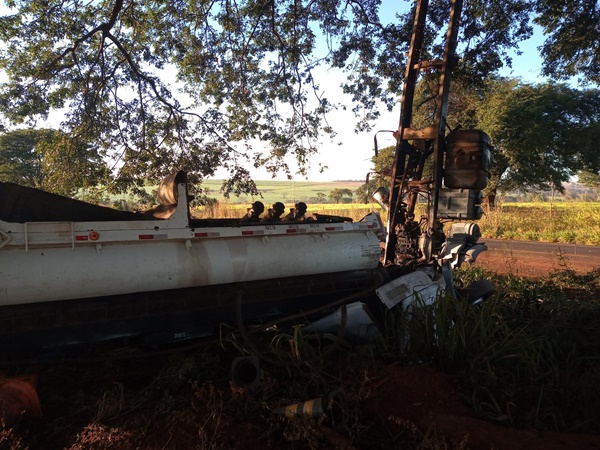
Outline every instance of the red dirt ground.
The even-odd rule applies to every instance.
[[[530,254],[519,257],[509,251],[498,249],[492,251],[487,251],[480,254],[475,264],[496,273],[503,274],[512,274],[516,276],[527,277],[543,277],[554,271],[559,271],[564,269],[556,258],[549,258],[542,254]],[[580,259],[569,259],[567,258],[565,262],[569,269],[581,274],[589,272],[600,267],[600,261],[595,261]]]
[[[474,449],[541,450],[566,449],[580,450],[589,449],[600,449],[600,435],[590,435],[543,433],[530,430],[517,430],[490,423],[475,417],[463,401],[463,396],[455,383],[446,375],[428,368],[416,366],[406,367],[388,366],[384,372],[376,388],[372,389],[373,394],[366,402],[365,409],[371,413],[381,416],[392,429],[407,421],[412,422],[422,431],[435,429],[437,433],[457,443],[464,442],[466,448]]]
[[[347,403],[358,410],[359,423],[351,424],[356,435],[332,429],[323,424],[306,427],[289,425],[287,419],[271,414],[268,407],[292,401],[279,398],[262,397],[233,388],[228,383],[228,362],[214,360],[214,366],[221,374],[213,377],[214,383],[204,381],[198,367],[185,368],[185,358],[177,363],[174,371],[169,371],[169,362],[163,358],[155,361],[120,360],[83,365],[43,366],[22,368],[14,373],[36,373],[42,418],[26,417],[12,429],[0,430],[0,449],[60,450],[114,449],[118,450],[141,449],[305,449],[376,449],[449,448],[512,450],[600,449],[600,435],[564,434],[513,429],[477,418],[464,401],[464,396],[455,381],[445,374],[424,366],[385,365],[362,372],[348,368],[337,373],[349,386],[361,385],[360,393],[351,389]],[[547,275],[547,267],[527,263],[530,274]],[[264,376],[260,383],[268,390],[276,381]],[[482,266],[494,269],[494,262],[482,258]],[[294,373],[288,373],[287,383],[296,383]]]
[[[175,379],[150,363],[119,363],[109,362],[77,367],[73,366],[38,368],[38,390],[44,416],[40,419],[26,418],[13,429],[0,433],[0,449],[80,450],[89,449],[285,449],[315,448],[320,449],[375,449],[448,448],[513,450],[600,449],[600,435],[563,434],[512,429],[478,419],[464,401],[464,397],[455,381],[445,374],[424,366],[385,365],[365,370],[362,380],[345,378],[348,387],[360,380],[360,400],[355,389],[349,389],[348,405],[359,410],[360,423],[366,427],[353,441],[344,431],[334,431],[325,424],[307,427],[285,425],[288,419],[270,414],[266,405],[256,405],[254,394],[231,388],[227,391],[212,383],[197,384],[189,380]],[[282,399],[271,399],[266,402],[281,403]],[[269,385],[272,381],[262,379],[261,383]]]

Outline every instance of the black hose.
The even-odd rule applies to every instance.
[[[246,344],[257,357],[271,364],[279,366],[288,367],[297,365],[295,362],[278,360],[270,357],[260,350],[250,338],[250,336],[243,322],[242,313],[242,301],[243,291],[238,291],[236,298],[236,319],[238,328]],[[336,350],[340,346],[346,331],[347,317],[347,311],[346,304],[342,304],[341,321],[340,328],[334,342],[320,357],[305,361],[302,362],[307,365],[311,363],[319,360]],[[306,314],[302,314],[301,318]],[[319,311],[325,308],[320,308]]]

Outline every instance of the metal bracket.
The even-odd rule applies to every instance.
[[[11,235],[10,234],[5,232],[1,229],[0,230],[0,236],[2,236],[2,241],[0,244],[0,248],[4,247],[6,245],[13,239]]]

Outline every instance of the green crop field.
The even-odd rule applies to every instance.
[[[303,201],[308,203],[313,199],[317,199],[319,193],[327,195],[335,189],[349,189],[353,192],[365,183],[361,181],[307,182],[266,180],[266,181],[256,181],[257,187],[263,196],[231,196],[226,202],[233,204],[250,204],[255,200],[259,200],[266,204],[271,204],[278,201],[292,205],[298,201]],[[210,197],[216,198],[220,201],[226,201],[220,191],[223,180],[204,180],[202,184],[202,192]]]

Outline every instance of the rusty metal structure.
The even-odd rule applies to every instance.
[[[439,60],[422,60],[423,46],[429,0],[418,0],[416,8],[413,33],[409,51],[403,90],[399,128],[394,134],[397,141],[391,176],[391,185],[384,202],[388,210],[388,235],[385,247],[384,264],[412,268],[440,261],[448,251],[442,220],[471,220],[480,218],[478,202],[483,188],[487,182],[487,170],[489,162],[489,137],[477,130],[456,130],[448,134],[446,120],[452,70],[457,62],[456,50],[459,25],[463,0],[452,0],[443,58]],[[413,129],[413,107],[419,74],[424,71],[439,71],[439,80],[437,89],[435,113],[432,124],[422,129]],[[429,204],[427,216],[416,219],[415,208],[419,195],[426,196]],[[431,159],[433,168],[431,178],[423,179],[425,163]]]

